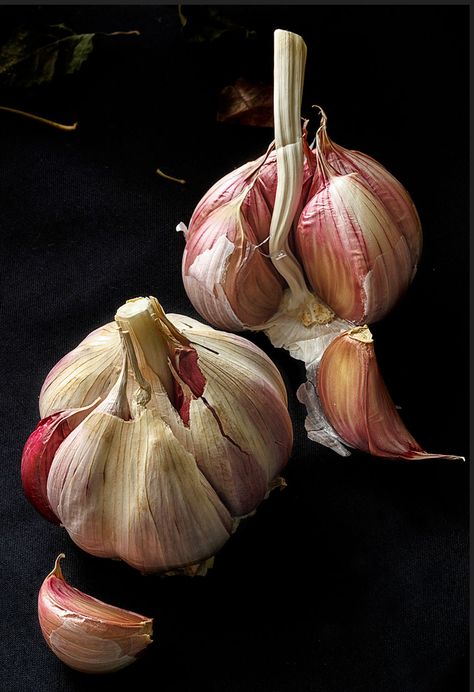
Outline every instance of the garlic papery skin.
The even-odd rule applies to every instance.
[[[421,224],[412,200],[398,181],[377,162],[361,154],[343,149],[329,139],[326,129],[326,116],[322,111],[322,122],[316,137],[316,167],[309,199],[300,216],[295,233],[296,253],[315,292],[342,318],[357,324],[373,323],[386,315],[405,293],[416,272],[422,245]]]
[[[355,328],[336,337],[324,352],[317,370],[316,387],[322,410],[327,420],[346,445],[376,456],[409,460],[434,458],[457,459],[462,458],[454,455],[438,454],[426,452],[422,448],[407,430],[385,385],[377,363],[371,331],[364,326]]]
[[[117,344],[127,344],[127,360],[113,389],[101,393],[103,400],[79,426],[59,445],[49,472],[47,490],[50,506],[76,544],[94,555],[122,559],[143,573],[198,572],[229,538],[241,517],[251,514],[280,481],[279,475],[290,457],[293,437],[284,383],[276,367],[261,350],[243,337],[219,331],[181,315],[166,315],[155,298],[139,298],[125,304],[117,312],[115,327],[106,325],[98,356],[108,371],[116,367]],[[69,385],[70,359],[66,358],[64,392],[61,388],[60,370],[56,370],[55,385],[58,399],[87,404],[87,391],[79,386],[76,393]],[[89,363],[90,355],[85,338],[82,350],[75,350],[77,369],[81,370],[81,354]],[[173,378],[173,389],[169,395],[165,383],[168,376]],[[96,344],[97,331],[90,337]],[[164,348],[168,360],[162,358]]]
[[[21,479],[25,496],[40,514],[53,523],[59,523],[58,519],[51,509],[47,496],[47,479],[54,455],[62,442],[78,424],[83,421],[101,400],[97,399],[91,405],[76,409],[71,409],[52,414],[40,421],[25,443],[21,461]]]
[[[296,249],[308,279],[315,292],[342,318],[357,324],[377,322],[389,312],[405,292],[414,274],[415,266],[407,241],[389,215],[385,207],[371,191],[358,173],[342,175],[333,173],[328,165],[324,165],[325,183],[306,205],[301,214],[295,233]]]
[[[357,173],[384,206],[388,214],[399,230],[400,234],[406,239],[415,273],[421,253],[423,242],[421,222],[416,208],[408,192],[400,182],[381,164],[371,157],[358,151],[346,149],[332,141],[327,132],[327,120],[325,112],[321,109],[321,123],[316,136],[316,146],[324,155],[327,161],[336,172],[342,175]]]
[[[115,323],[110,324],[93,331],[75,349],[64,356],[49,372],[42,386],[39,397],[40,417],[44,418],[54,413],[70,408],[71,393],[74,392],[74,400],[82,402],[71,407],[80,407],[91,403],[96,399],[109,391],[118,378],[122,365],[122,348]]]
[[[198,225],[191,223],[186,236],[186,248],[183,256],[182,271],[184,287],[193,305],[202,316],[217,327],[239,331],[265,321],[276,311],[282,295],[283,281],[266,254],[264,247],[270,225],[271,212],[264,198],[260,197],[248,212],[245,204],[248,192],[245,190],[236,197],[216,208]],[[257,220],[250,218],[257,216]]]
[[[115,672],[133,663],[152,642],[153,620],[137,613],[116,607],[94,598],[71,586],[65,580],[59,563],[65,554],[60,554],[56,560],[54,568],[42,583],[38,596],[38,616],[41,629],[47,644],[57,657],[68,666],[81,672],[94,674]]]

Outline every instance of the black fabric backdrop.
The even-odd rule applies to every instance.
[[[0,7],[0,33],[3,42],[18,24],[67,24],[78,32],[140,30],[140,37],[98,37],[94,52],[80,73],[54,81],[50,86],[0,90],[0,104],[25,109],[62,122],[80,122],[76,132],[64,133],[7,113],[0,113],[0,226],[2,249],[1,350],[1,629],[0,688],[5,692],[111,690],[119,683],[163,691],[249,692],[455,692],[468,689],[468,463],[437,460],[417,463],[376,459],[357,452],[344,459],[306,439],[303,409],[294,394],[304,375],[303,365],[271,347],[262,335],[248,335],[272,357],[286,379],[295,431],[294,452],[284,474],[289,487],[271,496],[223,548],[205,579],[144,577],[122,563],[94,558],[74,546],[63,529],[45,522],[23,498],[19,473],[22,446],[38,419],[37,399],[43,379],[56,361],[95,328],[112,319],[117,307],[130,297],[156,294],[167,311],[197,316],[181,287],[180,262],[185,239],[174,227],[188,220],[201,195],[224,173],[265,151],[273,131],[215,122],[219,90],[241,77],[272,83],[273,29],[284,28],[300,33],[309,45],[303,111],[308,116],[315,102],[325,107],[333,140],[376,157],[406,185],[416,204],[424,226],[424,253],[408,296],[373,330],[380,368],[408,427],[425,449],[468,456],[468,6],[183,6],[188,23],[183,31],[176,6]],[[70,583],[98,598],[155,617],[155,642],[140,661],[116,675],[89,677],[68,669],[47,649],[37,623],[36,592],[60,551],[65,551],[64,572]],[[156,176],[156,168],[188,181],[183,185]]]

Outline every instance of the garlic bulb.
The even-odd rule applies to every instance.
[[[264,332],[275,347],[288,349],[291,356],[305,363],[307,381],[298,388],[297,396],[307,409],[305,426],[310,438],[344,456],[349,455],[348,446],[382,456],[428,456],[398,422],[397,413],[381,380],[375,389],[386,392],[379,395],[385,403],[383,415],[397,440],[392,446],[386,440],[374,441],[377,435],[368,428],[366,438],[351,433],[351,426],[357,425],[356,399],[352,400],[353,410],[348,406],[338,408],[340,419],[331,426],[329,400],[320,401],[316,378],[322,357],[340,335],[348,333],[358,324],[364,325],[381,319],[405,293],[415,274],[422,247],[421,223],[415,207],[407,191],[383,166],[365,154],[348,150],[332,142],[326,132],[326,117],[323,111],[313,150],[306,143],[306,122],[301,126],[301,107],[306,48],[302,38],[293,33],[277,30],[274,34],[274,107],[276,175],[267,175],[273,205],[269,206],[268,257],[283,281],[264,322],[264,312],[257,311],[254,319],[238,320],[239,308],[261,302],[260,273],[248,263],[246,274],[222,254],[202,266],[200,288],[189,282],[190,251],[194,253],[195,246],[187,235],[183,264],[183,279],[186,290],[196,309],[210,322],[234,331],[245,328]],[[218,218],[241,192],[246,176],[255,172],[255,163],[250,163],[226,177],[203,197],[192,217],[192,224],[200,223],[199,247],[209,247],[219,235],[219,226],[205,223],[204,219]],[[345,387],[342,373],[329,380],[326,397],[339,392],[337,378],[341,378],[340,387]],[[225,285],[234,285],[231,312],[223,299]],[[356,380],[353,396],[365,394],[360,381]],[[249,196],[247,210],[254,204],[258,213],[260,200]],[[234,249],[222,235],[218,241],[232,253]],[[372,351],[371,368],[376,371],[375,355]],[[268,172],[273,159],[265,160]],[[376,396],[371,388],[367,396],[371,399]]]
[[[41,629],[47,644],[60,660],[73,669],[86,673],[108,673],[117,671],[133,663],[152,642],[153,619],[113,606],[90,596],[71,586],[65,581],[59,562],[65,555],[60,553],[51,572],[44,580],[38,595],[38,616]]]
[[[371,331],[365,326],[354,328],[337,336],[325,350],[316,371],[315,384],[319,398],[324,420],[330,424],[343,444],[382,457],[409,459],[436,458],[461,459],[455,455],[435,454],[424,451],[406,428],[388,392],[377,364]],[[311,422],[317,428],[324,428],[320,421],[314,420],[307,423],[311,432]],[[309,393],[302,391],[298,393],[303,400]],[[331,434],[326,426],[325,434]]]
[[[102,399],[56,448],[47,479],[47,497],[51,508],[77,545],[95,555],[122,559],[142,572],[199,571],[230,537],[239,518],[253,512],[273,487],[282,483],[278,476],[291,454],[292,432],[284,384],[275,366],[259,348],[240,336],[224,333],[181,315],[166,315],[155,298],[140,298],[128,302],[117,311],[116,322],[92,333],[51,371],[39,399],[43,417],[53,415],[57,406],[66,410],[87,406],[94,395]],[[108,387],[115,373],[116,381],[112,388]],[[72,374],[83,373],[82,379]]]
[[[397,180],[373,159],[357,152],[351,152],[332,143],[326,132],[326,118],[323,112],[322,124],[317,134],[316,167],[310,198],[300,216],[295,232],[297,254],[313,289],[339,316],[357,324],[377,321],[387,314],[405,292],[415,273],[421,250],[421,227],[416,210],[408,194]]]

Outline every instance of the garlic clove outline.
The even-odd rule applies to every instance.
[[[367,326],[360,326],[336,336],[323,354],[317,370],[317,382],[316,386],[322,408],[327,420],[346,445],[376,456],[409,460],[434,458],[463,459],[459,456],[426,452],[408,431],[399,414],[384,382],[377,363],[372,335]]]
[[[62,552],[56,559],[54,568],[42,583],[38,596],[38,617],[42,633],[48,646],[59,659],[70,667],[81,672],[94,674],[115,672],[135,662],[152,642],[153,628],[153,620],[137,613],[110,605],[91,596],[68,584],[64,577],[59,563],[65,556]]]
[[[40,514],[53,523],[59,524],[59,520],[52,510],[47,497],[47,480],[50,468],[55,454],[60,445],[75,427],[80,424],[99,403],[100,397],[91,404],[82,408],[70,409],[52,414],[41,420],[28,438],[24,446],[21,462],[21,480],[25,496]]]

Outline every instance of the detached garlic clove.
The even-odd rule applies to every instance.
[[[109,673],[117,671],[133,663],[152,641],[152,633],[153,619],[110,605],[90,596],[71,586],[64,580],[59,561],[65,556],[61,553],[56,560],[54,568],[44,581],[38,594],[38,616],[41,629],[47,644],[59,659],[72,668],[85,673]]]
[[[383,380],[377,364],[371,332],[367,327],[358,327],[336,337],[327,348],[322,357],[317,372],[317,390],[323,411],[327,419],[344,443],[351,447],[367,452],[375,456],[405,459],[423,459],[432,458],[461,459],[457,456],[425,452],[408,431],[400,417]]]
[[[55,453],[63,441],[78,424],[82,422],[98,403],[98,399],[90,405],[75,409],[71,409],[50,415],[40,421],[25,443],[22,455],[21,466],[21,477],[23,489],[26,497],[39,513],[53,523],[60,523],[51,508],[47,496],[47,480],[49,472]]]

